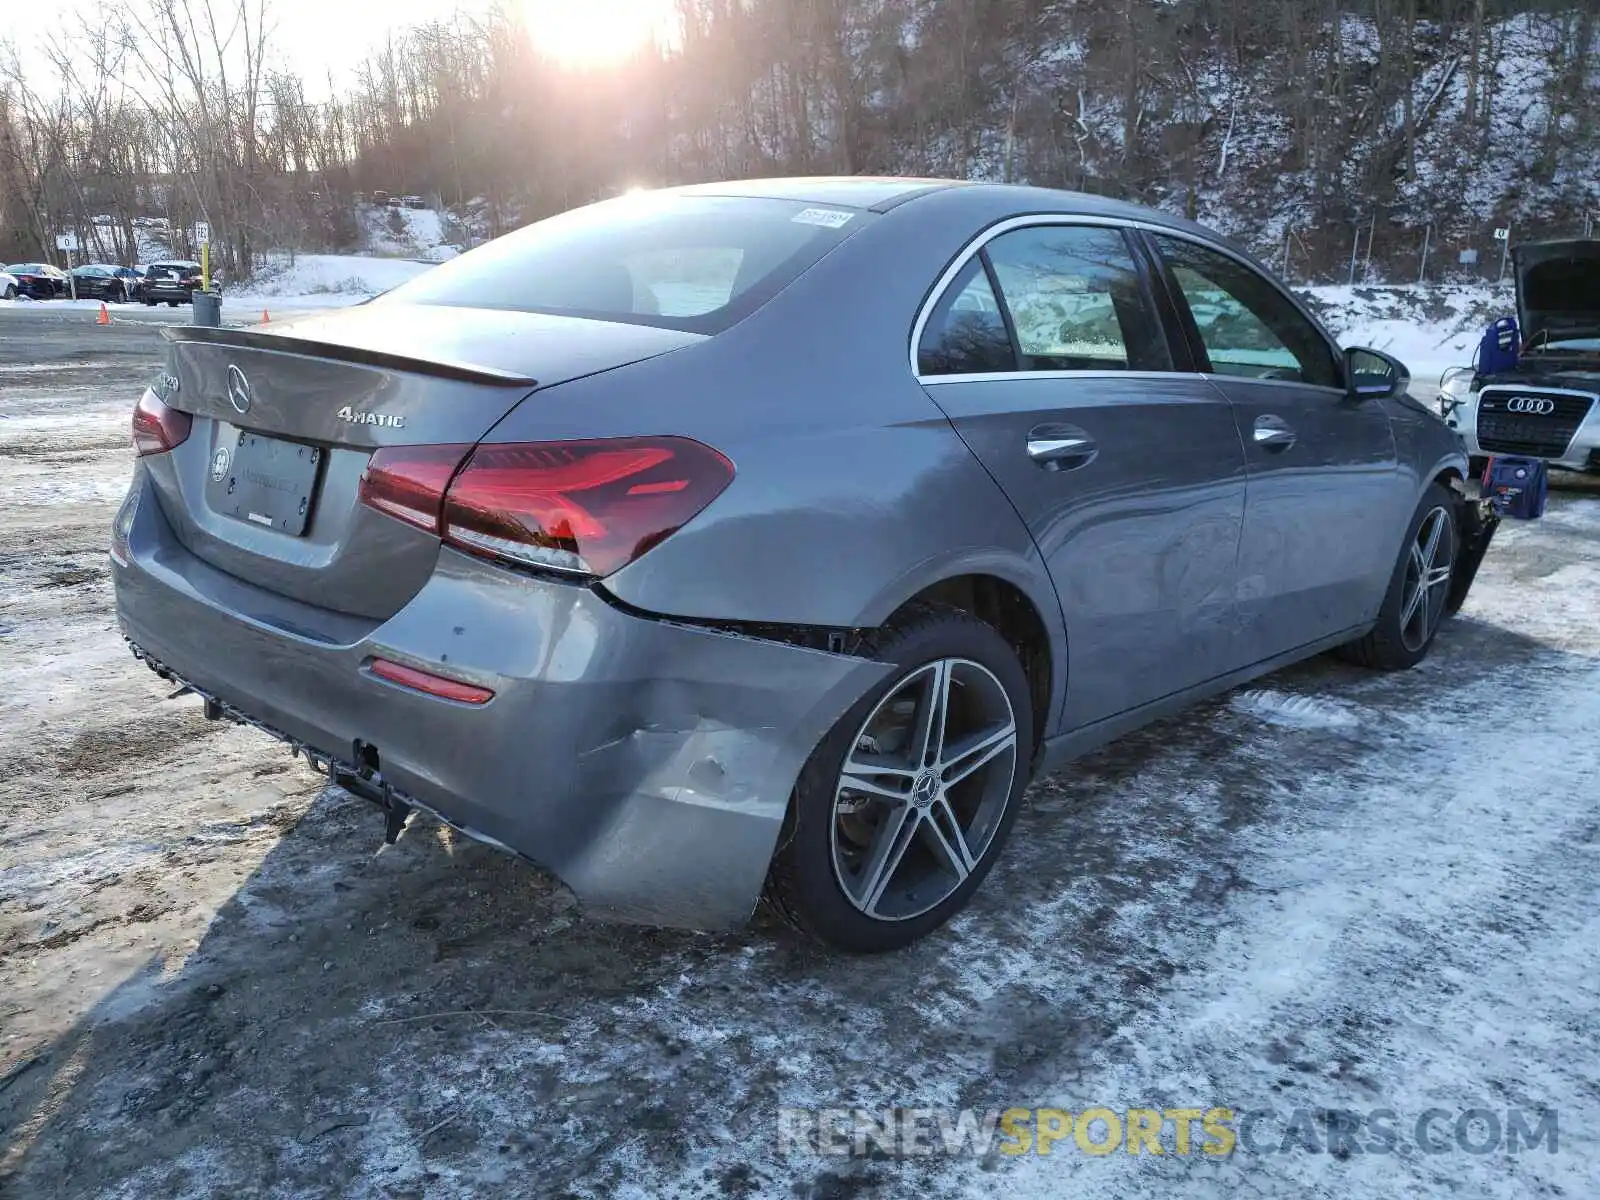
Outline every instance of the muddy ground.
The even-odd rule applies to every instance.
[[[151,328],[0,316],[0,1099],[0,1196],[109,1196],[1135,1196],[1592,1195],[1600,1174],[1600,1017],[1600,490],[1562,491],[1545,521],[1505,531],[1472,601],[1419,671],[1384,678],[1320,659],[1136,735],[1033,787],[1001,866],[951,930],[900,956],[868,962],[826,956],[764,917],[726,937],[603,926],[583,920],[560,889],[525,865],[417,818],[397,845],[381,848],[379,816],[256,734],[210,723],[130,658],[114,626],[105,550],[107,525],[128,477],[127,413],[160,350]],[[1035,1155],[834,1156],[779,1142],[779,1107],[1087,1106],[1395,1110],[1536,1109],[1556,1111],[1562,1137],[1555,1151],[1313,1153],[1309,1147],[1225,1156]]]

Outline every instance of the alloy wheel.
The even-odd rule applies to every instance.
[[[1409,553],[1406,570],[1400,621],[1402,643],[1408,651],[1415,653],[1423,648],[1435,632],[1442,617],[1453,568],[1454,539],[1446,536],[1450,526],[1450,514],[1443,506],[1433,508],[1423,519]]]
[[[1018,732],[1014,709],[1004,687],[991,671],[971,659],[941,659],[912,671],[877,704],[858,730],[835,786],[830,836],[835,874],[846,897],[857,910],[877,920],[902,922],[928,912],[956,892],[979,866],[994,839],[1010,802],[1018,749]]]

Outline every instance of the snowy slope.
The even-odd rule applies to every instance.
[[[359,303],[400,285],[429,269],[429,264],[400,259],[334,255],[298,255],[292,264],[286,260],[270,263],[247,284],[225,293],[225,306],[257,301],[268,302],[283,308],[336,307]]]

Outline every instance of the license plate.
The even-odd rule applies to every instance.
[[[214,511],[295,537],[303,534],[308,523],[322,456],[321,449],[241,431],[232,446],[224,442],[213,454],[207,486],[207,499]]]

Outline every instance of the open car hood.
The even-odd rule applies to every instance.
[[[1521,244],[1514,249],[1518,319],[1525,346],[1535,341],[1600,338],[1600,239]]]

